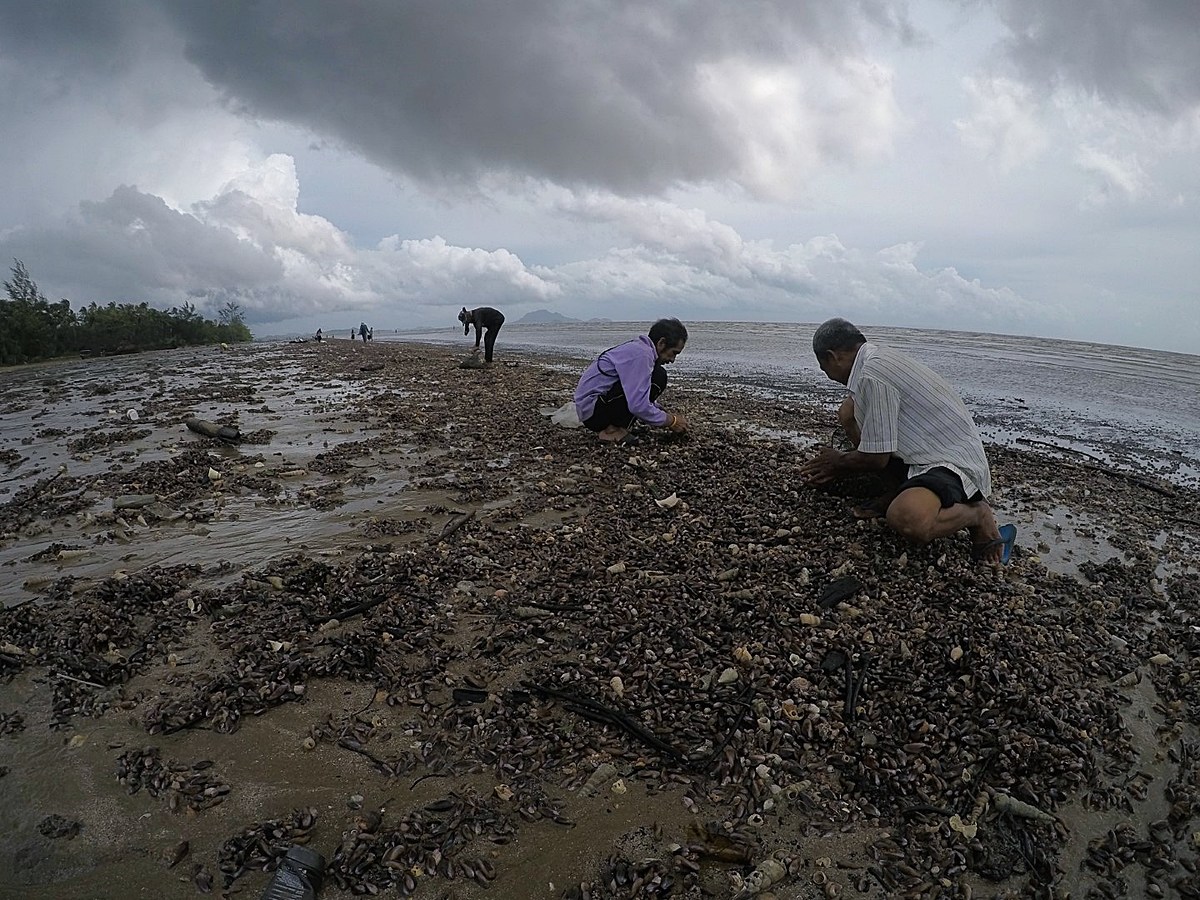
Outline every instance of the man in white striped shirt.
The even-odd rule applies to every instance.
[[[843,452],[826,446],[800,468],[801,476],[810,484],[824,484],[846,475],[876,472],[891,477],[896,487],[872,504],[893,529],[920,546],[967,528],[971,536],[973,557],[993,563],[1008,562],[1016,532],[1011,524],[999,529],[987,498],[991,492],[990,470],[979,433],[961,398],[942,377],[921,363],[897,351],[868,342],[859,329],[844,319],[836,318],[824,322],[813,335],[813,349],[822,370],[831,379],[848,386],[850,394],[839,409],[839,419],[855,449]]]

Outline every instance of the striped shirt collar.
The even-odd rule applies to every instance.
[[[877,349],[877,345],[871,342],[866,342],[860,346],[855,358],[847,383],[847,387],[851,393],[856,393],[858,384],[862,374],[862,370],[869,358],[875,355]]]

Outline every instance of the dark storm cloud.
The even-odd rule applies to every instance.
[[[328,2],[324,0],[276,0],[256,4],[179,1],[166,4],[185,40],[188,58],[235,104],[255,116],[298,123],[345,142],[387,167],[427,179],[472,180],[481,173],[498,171],[544,178],[563,184],[598,184],[621,191],[658,190],[676,183],[732,177],[742,164],[746,138],[704,92],[702,69],[731,62],[838,69],[846,58],[861,55],[860,30],[868,25],[908,34],[897,5],[870,0],[856,2],[644,3],[507,0],[503,2]],[[838,146],[822,148],[836,157]]]
[[[996,9],[1012,35],[1004,42],[1009,55],[1030,82],[1051,88],[1060,86],[1078,88],[1111,102],[1173,118],[1200,103],[1200,4],[1193,0],[995,0]]]
[[[131,51],[139,44],[145,32],[147,8],[138,3],[111,4],[63,2],[56,0],[45,2],[23,2],[19,0],[0,1],[0,50],[7,57],[21,63],[41,66],[48,77],[59,78],[72,72],[106,70],[116,73],[126,65]],[[44,68],[55,61],[62,67]]]

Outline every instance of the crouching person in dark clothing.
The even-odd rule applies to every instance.
[[[653,426],[666,427],[677,433],[687,432],[688,422],[682,414],[665,412],[655,402],[668,385],[665,365],[671,364],[684,348],[688,335],[686,327],[676,318],[657,320],[647,334],[604,351],[584,372],[577,386],[574,398],[579,420],[603,442],[627,441],[634,418]]]
[[[464,326],[465,337],[473,324],[475,331],[475,349],[479,350],[481,338],[481,329],[487,331],[483,336],[486,362],[491,363],[497,334],[505,320],[504,315],[499,311],[490,307],[480,307],[468,311],[464,306],[458,315],[459,320]]]

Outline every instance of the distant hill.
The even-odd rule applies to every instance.
[[[552,311],[543,309],[540,309],[529,312],[518,321],[517,324],[566,324],[579,322],[580,320]]]

